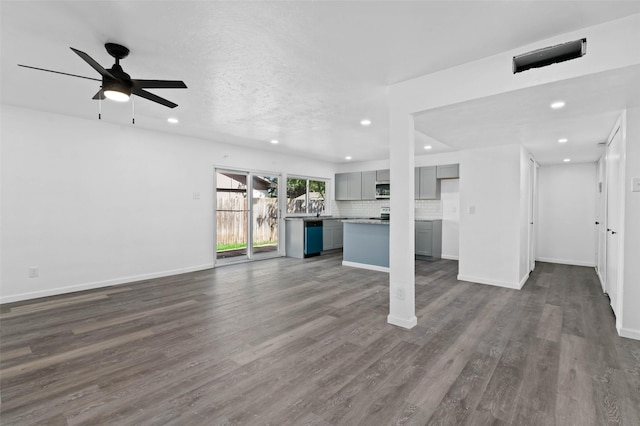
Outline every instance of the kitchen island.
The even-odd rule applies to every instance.
[[[344,225],[343,252],[343,265],[385,272],[389,272],[389,220],[373,219],[347,219],[342,221]],[[432,260],[441,258],[442,220],[416,219],[415,249],[416,259],[425,260]]]
[[[371,219],[347,219],[342,221],[344,225],[343,252],[343,265],[385,272],[389,272],[389,220]]]

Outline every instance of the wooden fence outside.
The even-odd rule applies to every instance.
[[[233,197],[217,197],[217,210],[216,214],[217,222],[217,246],[228,244],[239,244],[246,243],[247,239],[247,216],[249,212],[245,210],[245,200],[243,196]],[[254,199],[253,214],[253,235],[254,245],[262,243],[277,241],[278,237],[277,210],[277,198],[258,198]]]

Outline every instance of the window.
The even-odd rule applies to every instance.
[[[311,214],[324,213],[325,208],[326,181],[317,180],[313,180],[305,178],[287,178],[287,214]]]

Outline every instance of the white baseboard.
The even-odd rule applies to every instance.
[[[520,290],[523,286],[529,276],[528,274],[524,277],[522,281],[518,283],[516,282],[509,282],[499,281],[491,279],[462,275],[459,274],[457,277],[458,280],[481,284],[496,286],[506,288]]]
[[[10,303],[15,302],[57,295],[112,286],[117,285],[128,284],[139,281],[175,275],[214,268],[212,263],[210,264],[200,265],[158,272],[118,278],[107,280],[49,289],[30,292],[7,296],[0,296],[0,304]]]
[[[618,331],[619,336],[627,338],[636,340],[640,340],[640,330],[631,329],[625,328],[619,328]]]
[[[344,266],[354,267],[364,269],[372,270],[382,272],[389,272],[389,267],[386,267],[374,265],[359,263],[357,262],[343,261],[342,264]]]
[[[406,329],[410,329],[416,326],[417,324],[417,317],[414,316],[412,319],[408,320],[391,316],[392,315],[388,315],[387,322],[392,325],[398,326]]]
[[[600,283],[603,293],[607,292],[605,291],[604,280],[599,270],[596,270],[596,273]]]
[[[459,256],[455,255],[450,255],[442,254],[441,257],[442,259],[453,260],[459,260]]]
[[[597,265],[593,262],[589,262],[576,260],[564,259],[559,259],[542,257],[538,257],[535,261],[560,264],[576,266],[581,266],[594,267]]]

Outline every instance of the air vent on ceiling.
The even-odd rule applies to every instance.
[[[539,49],[513,57],[513,74],[533,68],[537,68],[581,57],[586,54],[586,44],[587,38],[577,40]]]

